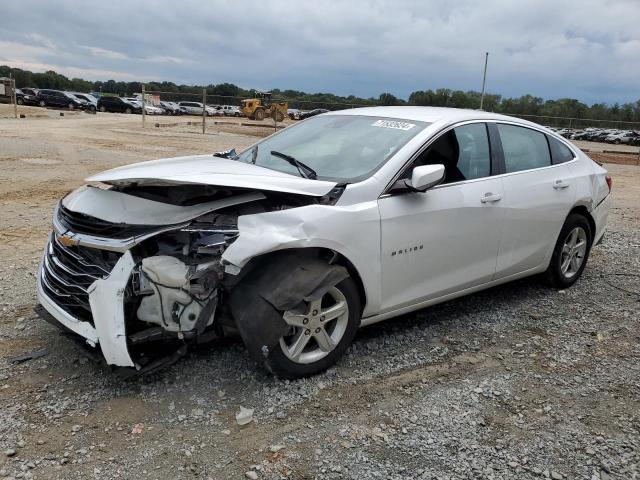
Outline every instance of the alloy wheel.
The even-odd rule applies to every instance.
[[[567,278],[572,278],[578,273],[584,261],[587,250],[587,235],[583,227],[577,226],[569,232],[566,238],[562,249],[560,261],[560,268],[563,275]]]
[[[280,338],[280,346],[285,356],[295,363],[307,364],[316,362],[327,356],[330,352],[334,350],[343,338],[349,324],[349,307],[345,296],[337,287],[333,287],[320,299],[308,303],[302,311],[290,310],[283,313],[283,318],[290,327],[290,333]]]

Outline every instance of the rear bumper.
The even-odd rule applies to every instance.
[[[41,305],[61,326],[85,339],[86,343],[92,346],[99,346],[107,363],[111,365],[130,367],[136,366],[130,356],[127,346],[124,312],[124,292],[135,264],[131,254],[127,251],[120,258],[107,278],[96,280],[88,289],[90,306],[94,325],[74,317],[56,303],[55,299],[47,293],[43,287],[43,281],[45,264],[44,257],[40,265],[37,284],[37,296]]]

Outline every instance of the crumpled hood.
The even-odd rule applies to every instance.
[[[216,186],[243,188],[315,196],[323,196],[336,186],[335,182],[308,179],[254,165],[210,155],[198,155],[172,158],[143,162],[112,169],[87,178],[88,182],[100,182],[121,186],[133,184],[148,185],[201,184]]]

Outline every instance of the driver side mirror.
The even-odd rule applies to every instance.
[[[412,171],[411,178],[397,181],[392,188],[391,192],[409,191],[420,192],[424,192],[433,187],[439,184],[444,180],[445,174],[445,167],[441,164],[435,164],[433,165],[424,165],[415,167]]]

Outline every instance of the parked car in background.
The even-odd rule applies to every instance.
[[[114,96],[103,96],[99,98],[97,105],[100,112],[108,112],[125,113],[129,114],[134,113],[141,113],[141,106],[132,103],[120,97]]]
[[[164,109],[166,114],[171,115],[181,115],[182,113],[178,104],[174,102],[165,101],[161,101],[160,106]]]
[[[86,107],[92,111],[96,111],[98,107],[97,105],[98,99],[91,94],[76,92],[68,92],[80,100],[86,102]]]
[[[193,115],[202,115],[205,107],[202,103],[198,102],[191,102],[185,101],[178,104],[183,113]],[[206,105],[206,115],[211,116],[216,115],[217,111],[212,107]]]
[[[20,90],[26,95],[30,95],[34,97],[37,97],[38,93],[39,90],[35,88],[29,87],[24,87]]]
[[[221,105],[219,109],[224,116],[237,117],[238,117],[242,116],[242,112],[238,106],[226,105]]]
[[[63,91],[48,89],[40,89],[36,98],[38,105],[42,107],[49,107],[66,108],[70,110],[79,109],[83,109],[87,104],[86,102],[82,101],[71,94]]]
[[[607,171],[567,140],[534,123],[508,116],[463,109],[416,107],[372,107],[333,112],[303,121],[261,140],[243,151],[165,159],[124,166],[87,178],[103,186],[84,185],[60,200],[53,214],[53,228],[38,272],[37,293],[49,319],[107,361],[133,374],[152,371],[179,358],[202,340],[239,334],[252,357],[282,378],[295,378],[321,373],[339,360],[355,336],[358,328],[521,278],[539,274],[554,288],[565,289],[577,282],[586,266],[590,251],[602,239],[611,203],[611,180]]]
[[[640,136],[637,132],[630,131],[621,132],[616,134],[612,134],[605,137],[604,141],[607,143],[620,144],[633,144]]]
[[[150,104],[145,104],[145,111],[147,114],[154,115],[162,115],[166,114],[166,112],[162,107]]]
[[[36,96],[26,92],[21,89],[16,89],[16,101],[18,105],[22,105],[33,106],[38,105],[38,100]]]
[[[298,119],[300,120],[312,117],[321,114],[329,112],[329,110],[325,109],[316,109],[304,112],[303,112],[298,115]]]
[[[290,108],[290,109],[287,110],[287,114],[291,120],[298,120],[299,118],[299,116],[303,110]]]
[[[165,113],[163,109],[155,106],[149,103],[145,103],[144,108],[146,114],[151,115],[161,115]],[[140,110],[141,113],[142,109],[142,100],[138,97],[126,97],[125,100],[132,104],[137,106]]]

